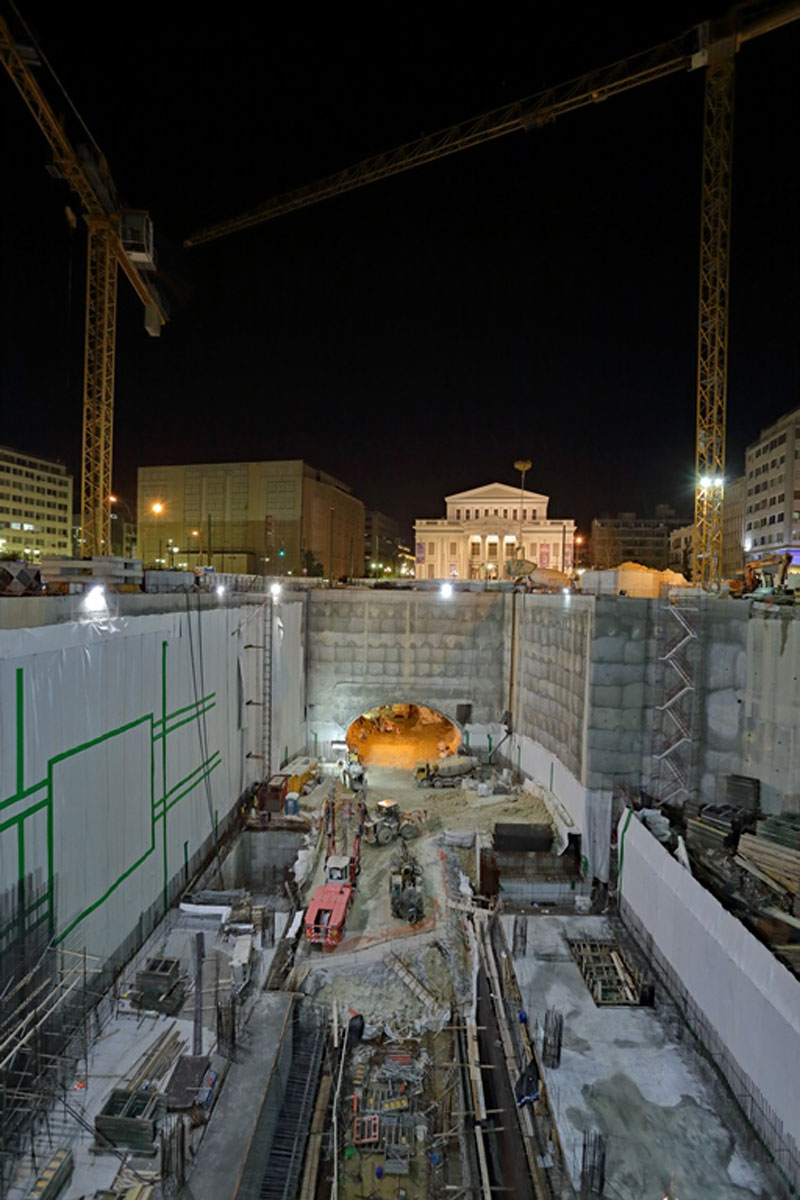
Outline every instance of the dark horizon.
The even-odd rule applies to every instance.
[[[100,147],[127,203],[152,211],[161,283],[174,312],[158,343],[144,334],[139,303],[120,278],[113,487],[132,502],[137,466],[186,461],[300,458],[346,482],[365,503],[402,521],[441,515],[444,495],[496,480],[516,484],[515,458],[532,458],[529,486],[551,496],[551,515],[575,518],[583,530],[592,516],[625,510],[649,516],[660,502],[692,516],[702,73],[654,83],[526,135],[516,134],[192,251],[181,248],[190,232],[354,161],[674,36],[710,13],[695,3],[634,14],[539,15],[489,29],[457,29],[444,20],[395,30],[388,46],[372,30],[253,24],[251,12],[229,14],[221,46],[211,30],[145,4],[141,21],[110,49],[106,25],[36,1],[22,11]],[[744,446],[800,397],[800,292],[796,218],[800,189],[793,119],[800,31],[795,25],[747,44],[738,55],[728,420],[728,479],[742,472]],[[45,140],[8,79],[0,81],[0,111],[9,170],[3,193],[2,443],[65,461],[79,486],[85,234],[65,221],[66,186],[47,177]]]

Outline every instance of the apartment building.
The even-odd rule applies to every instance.
[[[746,488],[744,522],[744,555],[750,560],[787,551],[792,552],[796,562],[800,560],[800,408],[796,408],[763,430],[758,439],[747,447],[745,459]]]
[[[64,464],[0,446],[0,551],[33,561],[52,554],[69,555],[72,551],[72,479]]]

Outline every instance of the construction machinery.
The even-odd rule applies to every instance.
[[[147,212],[126,210],[121,203],[105,159],[96,144],[74,146],[66,134],[63,121],[58,118],[30,65],[47,65],[30,30],[24,25],[20,41],[15,37],[6,21],[0,16],[0,60],[43,133],[52,154],[50,173],[66,182],[78,198],[88,228],[81,490],[82,558],[111,554],[112,459],[118,266],[123,271],[144,307],[146,331],[156,337],[167,318],[166,308],[155,287],[152,275],[155,266],[152,223]],[[58,90],[58,102],[78,116],[52,71],[49,80]]]
[[[793,561],[791,552],[787,551],[779,555],[767,556],[745,563],[743,580],[739,588],[731,589],[731,594],[745,598],[771,601],[777,604],[795,604],[795,589],[787,587],[788,573]]]
[[[390,865],[389,888],[391,911],[393,915],[413,925],[419,922],[424,915],[424,901],[422,887],[422,869],[403,843],[400,853],[392,856]]]
[[[339,809],[341,828],[338,849],[337,844],[337,799],[335,793],[326,800],[325,811],[327,842],[325,865],[325,883],[316,889],[306,911],[304,927],[305,937],[308,942],[330,949],[340,941],[344,931],[348,912],[355,896],[355,887],[360,868],[360,847],[366,811],[362,800],[358,807],[358,820],[351,853],[346,852],[348,812]]]
[[[404,842],[419,837],[422,831],[426,815],[423,810],[401,811],[396,801],[385,799],[378,801],[375,816],[370,817],[364,809],[363,835],[365,840],[371,844],[386,845],[399,836]]]
[[[184,244],[193,246],[233,233],[518,131],[525,132],[548,126],[557,118],[601,102],[642,85],[679,73],[705,69],[704,137],[702,158],[700,268],[696,394],[695,509],[693,547],[693,581],[702,588],[718,587],[721,577],[727,387],[729,283],[735,55],[744,43],[800,19],[800,0],[786,0],[782,3],[735,5],[725,17],[701,23],[673,40],[545,90],[540,93],[365,160],[307,186],[280,195],[235,218],[218,223],[194,234]]]
[[[355,887],[346,883],[328,883],[317,888],[306,911],[304,930],[305,938],[310,944],[319,945],[326,949],[333,948],[341,939],[344,931],[347,915],[355,895]]]
[[[328,838],[325,866],[325,875],[326,883],[346,882],[355,887],[361,869],[360,858],[360,850],[366,816],[366,808],[362,799],[358,803],[358,818],[351,851],[347,854],[347,824],[349,820],[349,813],[339,812],[342,826],[338,849],[337,849],[336,826],[337,804],[335,795],[326,801],[326,818]],[[346,807],[349,809],[349,800]]]
[[[418,787],[458,787],[466,777],[471,776],[479,765],[478,757],[463,755],[452,755],[439,760],[418,763],[415,769],[415,779]]]

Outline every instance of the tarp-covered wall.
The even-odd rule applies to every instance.
[[[260,760],[247,757],[248,725],[260,720],[261,708],[245,701],[256,688],[244,646],[249,630],[243,619],[255,610],[246,606],[202,608],[190,598],[186,608],[166,614],[90,619],[26,629],[0,631],[0,892],[33,875],[43,890],[35,911],[26,913],[26,923],[49,922],[59,943],[71,935],[101,960],[110,956],[135,929],[141,915],[169,898],[171,888],[249,783],[261,778]],[[283,674],[297,671],[301,623],[289,618],[274,646],[273,672],[278,692],[292,691]],[[288,745],[300,749],[303,732],[286,726],[298,716],[296,706],[283,713],[277,726]]]
[[[662,847],[629,810],[618,823],[621,911],[652,947],[656,959],[665,965],[692,1024],[730,1082],[735,1095],[789,1177],[800,1183],[800,1104],[797,1097],[800,1074],[800,982]]]

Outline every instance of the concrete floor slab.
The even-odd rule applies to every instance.
[[[191,1194],[199,1199],[232,1200],[236,1197],[274,1065],[280,1049],[284,1028],[292,1007],[292,997],[284,993],[268,992],[260,995],[256,1001],[235,1058],[231,1064],[188,1182]]]
[[[567,937],[601,938],[614,936],[607,918],[590,916],[535,916],[527,919],[526,956],[514,957],[514,967],[531,1025],[542,1027],[546,1010],[552,1007],[564,1015],[564,1034],[560,1068],[543,1070],[571,1179],[579,1186],[583,1132],[598,1131],[607,1137],[606,1195],[614,1200],[663,1200],[775,1200],[785,1194],[778,1176],[728,1093],[697,1051],[670,998],[658,993],[655,1008],[596,1006],[569,950]],[[513,917],[502,918],[508,946],[512,945]]]

